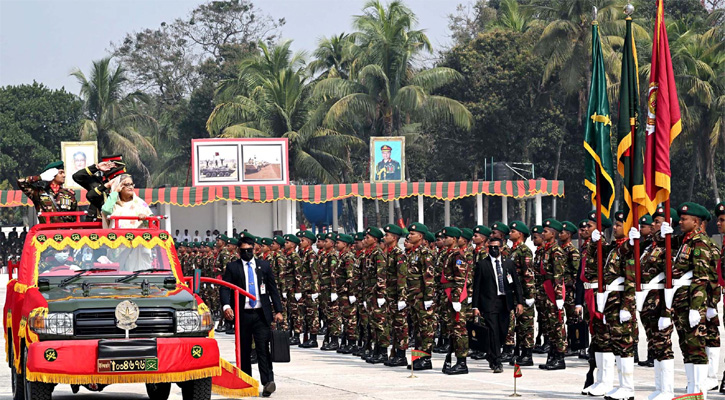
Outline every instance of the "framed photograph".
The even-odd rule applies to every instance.
[[[370,140],[370,156],[371,160],[370,169],[371,173],[370,182],[401,182],[405,180],[405,137],[372,137]]]
[[[288,147],[288,142],[286,138],[274,139],[198,139],[192,140],[193,186],[236,185],[289,184]]]
[[[80,185],[73,181],[72,175],[79,170],[83,169],[96,163],[98,158],[96,141],[83,141],[79,142],[61,142],[61,155],[66,174],[66,178],[65,187],[77,190],[82,189]]]

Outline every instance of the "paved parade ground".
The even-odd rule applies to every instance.
[[[383,399],[387,400],[408,399],[418,400],[431,399],[504,399],[514,391],[513,367],[505,366],[504,373],[496,375],[488,369],[486,361],[469,360],[469,375],[448,376],[441,373],[443,355],[437,354],[433,355],[434,370],[415,374],[418,378],[408,378],[410,371],[401,367],[392,368],[379,365],[373,366],[353,356],[321,351],[317,349],[309,350],[294,347],[292,351],[292,363],[274,365],[277,390],[271,398],[302,400]],[[568,369],[561,371],[541,371],[536,366],[522,368],[523,377],[518,380],[518,392],[525,398],[564,399],[588,398],[579,394],[588,367],[585,361],[571,357],[566,359]],[[82,388],[78,394],[73,395],[69,385],[58,385],[52,399],[64,400],[79,399],[87,400],[104,399],[146,399],[145,386],[138,384],[109,385],[102,393],[92,393]],[[635,367],[635,384],[637,391],[637,399],[645,399],[653,387],[653,368]],[[679,349],[675,346],[676,359],[675,378],[676,395],[684,394],[685,376]],[[233,335],[218,334],[217,337],[223,357],[234,362],[234,352]],[[11,400],[10,370],[4,366],[0,371],[0,400]],[[181,390],[174,385],[170,399],[181,400]],[[641,328],[640,354],[645,356],[645,343],[643,330]],[[0,298],[5,299],[5,277],[0,283]],[[535,363],[543,363],[546,358],[542,355],[536,355]],[[253,377],[259,378],[257,366],[253,364]],[[212,399],[225,399],[221,396],[213,395]],[[725,398],[718,394],[712,398]]]

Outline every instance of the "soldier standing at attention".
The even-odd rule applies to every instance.
[[[430,354],[417,359],[412,363],[413,370],[421,370],[432,369],[431,355],[435,330],[435,314],[433,306],[435,297],[435,266],[433,256],[430,250],[425,244],[425,236],[436,241],[424,224],[416,222],[408,226],[408,241],[411,246],[408,253],[408,269],[407,284],[408,304],[410,308],[411,326],[416,336],[415,344],[417,349]]]
[[[438,346],[434,347],[433,351],[437,353],[447,353],[450,349],[451,343],[449,343],[450,334],[447,330],[449,326],[445,320],[445,315],[444,306],[447,302],[441,283],[441,276],[443,268],[448,256],[447,248],[445,244],[446,237],[441,230],[436,233],[436,238],[435,245],[437,249],[436,260],[436,303],[437,305],[436,310],[437,314],[436,319],[439,333]]]
[[[324,343],[320,350],[327,351],[336,351],[339,347],[336,337],[334,346],[329,339],[331,334],[330,327],[333,323],[333,319],[335,315],[339,314],[338,295],[333,276],[338,264],[338,256],[335,247],[336,234],[331,232],[323,235],[323,239],[318,242],[321,248],[318,254],[318,260],[320,267],[320,279],[321,299],[320,304],[326,327]]]
[[[42,172],[39,176],[30,176],[22,178],[17,181],[18,186],[34,205],[37,213],[48,212],[66,212],[77,211],[77,202],[73,191],[63,187],[66,177],[63,161],[56,161],[45,166]],[[52,217],[50,221],[46,221],[46,218],[39,216],[40,223],[55,222],[75,222],[76,216],[56,217]]]
[[[716,207],[715,211],[717,228],[722,237],[723,242],[720,249],[725,249],[725,202],[720,202]],[[722,267],[723,260],[722,259],[722,253],[717,265],[717,273],[719,281],[720,279],[721,287],[725,285],[723,281],[725,274]],[[725,372],[719,388],[719,392],[725,394]]]
[[[293,333],[290,341],[290,345],[301,345],[300,335],[303,331],[304,319],[302,312],[304,311],[302,300],[302,291],[303,291],[301,279],[302,273],[302,261],[297,251],[297,247],[300,243],[300,239],[296,235],[288,234],[283,236],[285,240],[284,249],[284,255],[286,259],[286,269],[284,285],[286,292],[289,319],[290,324],[293,328]]]
[[[721,258],[721,252],[719,248],[711,238],[706,233],[707,224],[711,219],[711,214],[708,212],[706,220],[702,221],[701,231],[706,234],[702,237],[710,249],[710,267],[708,271],[709,275],[708,294],[705,323],[707,329],[706,346],[706,351],[708,358],[708,364],[707,383],[704,388],[707,390],[717,390],[719,381],[718,377],[720,357],[720,348],[721,342],[719,328],[720,323],[717,309],[722,297],[721,280],[718,266]]]
[[[363,355],[370,341],[369,320],[369,315],[366,306],[366,283],[365,279],[366,275],[365,268],[365,248],[363,243],[365,236],[365,232],[357,232],[354,236],[354,249],[356,264],[353,274],[353,295],[356,301],[351,304],[356,308],[358,317],[357,320],[358,324],[356,328],[358,337],[358,342],[356,346],[353,346],[351,355],[359,357]]]
[[[574,329],[573,325],[578,321],[578,317],[576,313],[575,306],[576,283],[580,266],[581,254],[572,241],[573,236],[577,231],[577,226],[572,222],[563,220],[562,225],[563,229],[559,234],[558,240],[560,246],[564,252],[565,256],[564,282],[565,284],[565,303],[564,308],[566,319],[567,332]],[[568,349],[566,355],[571,356],[576,354],[568,342]]]
[[[392,367],[407,365],[406,352],[408,348],[408,314],[409,310],[407,290],[408,268],[406,257],[398,243],[404,232],[402,228],[394,224],[389,224],[384,227],[384,235],[383,240],[385,247],[384,251],[387,263],[387,277],[386,296],[391,328],[394,355],[383,364]]]
[[[364,305],[369,313],[369,322],[371,333],[371,342],[375,343],[374,351],[366,358],[366,362],[374,364],[383,363],[388,359],[387,351],[390,341],[389,318],[386,305],[387,285],[387,265],[386,258],[379,245],[384,235],[382,231],[375,227],[368,227],[365,232],[365,238],[363,242],[365,247],[365,266],[363,272],[366,296]]]
[[[304,298],[302,301],[304,305],[300,310],[300,314],[304,316],[305,323],[309,333],[309,338],[298,346],[305,348],[318,348],[317,336],[320,326],[318,308],[318,300],[320,289],[320,280],[318,274],[317,256],[311,247],[317,239],[312,232],[306,230],[297,232],[297,236],[300,240],[300,248],[299,253],[301,260],[299,272],[297,275],[297,281],[301,283],[302,294]]]
[[[354,254],[350,248],[354,241],[352,236],[344,234],[338,234],[336,237],[336,249],[339,259],[336,270],[333,273],[333,280],[335,283],[335,292],[338,296],[337,300],[338,304],[334,318],[334,323],[331,327],[333,336],[332,341],[337,342],[337,337],[341,337],[342,341],[337,351],[338,353],[349,354],[352,352],[352,347],[358,339],[357,331],[356,292],[354,288],[355,282],[354,276],[357,263]]]
[[[533,366],[532,354],[534,343],[534,326],[535,310],[534,306],[536,294],[535,279],[533,268],[533,254],[529,247],[525,244],[526,239],[530,233],[528,227],[521,221],[512,221],[510,225],[510,239],[513,243],[510,258],[516,267],[519,282],[522,288],[522,295],[525,305],[523,313],[515,317],[516,325],[515,331],[516,357],[511,360],[511,365],[517,364],[521,366]]]
[[[442,287],[446,301],[441,305],[443,309],[444,323],[448,325],[447,330],[451,337],[451,347],[444,362],[443,373],[451,375],[468,374],[466,359],[468,352],[468,339],[466,327],[467,312],[471,308],[467,303],[468,289],[466,285],[471,268],[458,247],[458,239],[461,235],[461,230],[454,227],[444,227],[441,232],[445,237],[445,241],[447,257],[442,269],[441,280]],[[451,366],[451,356],[454,351],[457,359],[456,365]]]
[[[659,293],[655,290],[649,293],[649,286],[644,286],[641,291],[648,290],[642,299],[637,298],[637,309],[639,312],[639,316],[644,327],[647,340],[647,359],[636,362],[639,366],[654,367],[654,363],[653,352],[650,339],[654,331],[658,330],[657,325],[659,314],[657,314],[656,307],[652,299],[649,303],[651,307],[648,312],[642,307],[647,298],[654,299],[655,297],[659,298]],[[644,285],[656,277],[658,273],[652,275],[648,273],[653,271],[647,271],[643,266],[646,262],[647,255],[646,252],[654,248],[654,222],[651,215],[647,214],[639,218],[639,227],[641,236],[640,245],[641,250],[640,259],[641,281]],[[635,344],[635,353],[636,351],[638,341],[636,339]],[[649,318],[648,323],[643,319]],[[638,332],[633,335],[637,338]]]
[[[537,225],[530,230],[532,237],[532,242],[536,248],[534,255],[533,267],[535,276],[535,284],[538,289],[536,293],[535,303],[535,307],[537,311],[537,319],[538,333],[533,352],[539,354],[548,354],[551,347],[549,341],[549,328],[546,323],[544,312],[546,305],[546,292],[542,289],[545,275],[542,275],[540,269],[543,259],[544,240],[543,237],[543,226]]]
[[[544,220],[543,240],[544,240],[541,263],[538,267],[540,273],[543,277],[543,287],[546,294],[543,312],[549,331],[549,338],[551,347],[546,364],[539,365],[539,369],[551,370],[566,369],[564,358],[566,348],[565,331],[563,317],[563,311],[565,290],[563,276],[564,272],[565,258],[564,252],[558,245],[556,239],[558,235],[563,229],[562,224],[554,218]]]
[[[481,225],[473,227],[473,234],[472,241],[474,245],[473,251],[474,259],[472,274],[475,283],[475,277],[478,272],[478,262],[488,256],[487,240],[492,231],[487,226]],[[475,360],[480,360],[485,358],[485,354],[483,351],[475,350],[470,355],[471,358]],[[469,329],[468,334],[470,343],[473,330]],[[474,322],[475,317],[471,312],[471,318],[469,318],[469,322]]]
[[[283,254],[282,249],[286,241],[282,235],[275,235],[270,246],[272,260],[270,264],[273,268],[282,306],[283,322],[278,324],[278,329],[289,331],[288,308],[287,297],[288,299],[287,276],[287,257]]]

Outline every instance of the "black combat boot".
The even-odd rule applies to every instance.
[[[330,336],[329,341],[321,347],[321,350],[328,351],[335,351],[339,349],[338,339],[337,336]]]
[[[448,353],[445,360],[444,364],[442,368],[442,372],[445,374],[449,374],[448,373],[451,368],[451,357],[452,357],[450,353]]]
[[[360,357],[362,354],[364,350],[364,342],[362,341],[358,341],[358,345],[357,343],[351,350],[355,350],[350,353],[354,356]]]
[[[723,381],[722,379],[721,384],[719,388],[719,393],[725,394],[725,371],[723,375]]]
[[[319,346],[317,340],[317,335],[315,334],[310,334],[309,339],[300,345],[300,347],[305,348],[316,348]]]
[[[554,352],[550,350],[547,355],[547,359],[545,363],[546,364],[539,364],[539,368],[544,370],[548,368],[546,367],[551,364],[553,359],[553,354]]]
[[[589,364],[589,368],[587,373],[586,376],[584,387],[581,393],[583,395],[589,395],[588,390],[583,390],[589,388],[594,382],[594,372],[596,368],[596,363],[595,359],[592,357],[588,360]]]
[[[524,348],[521,357],[517,359],[517,364],[520,366],[533,366],[532,352],[532,348]]]
[[[501,362],[507,362],[511,361],[514,355],[513,353],[514,349],[514,347],[509,345],[505,345],[504,344],[503,349],[501,356]]]
[[[477,360],[481,360],[486,358],[486,354],[480,351],[475,351],[471,356],[472,359]]]
[[[544,339],[543,334],[540,330],[536,338],[535,343],[533,350],[533,353],[538,354],[543,354],[541,351],[542,346],[545,340]]]
[[[443,354],[447,353],[446,345],[447,339],[439,336],[438,345],[433,348],[433,352],[435,353],[439,353]]]
[[[647,358],[646,360],[639,361],[638,364],[639,366],[648,367],[654,367],[654,361],[652,355],[650,351],[648,351]]]
[[[447,373],[449,375],[468,374],[468,370],[466,362],[466,357],[457,357],[457,363],[450,368]]]
[[[587,360],[589,359],[589,357],[587,349],[580,349],[579,352],[578,358],[580,359]]]
[[[371,357],[374,353],[372,346],[369,342],[366,342],[364,346],[360,349],[362,350],[359,355],[361,359],[366,360]]]
[[[547,365],[546,370],[562,370],[566,368],[564,357],[565,357],[564,353],[555,352],[553,356],[552,357],[552,361],[551,363]]]
[[[363,357],[362,357],[365,361],[369,363],[373,358],[377,356],[379,349],[377,345],[374,345],[374,348],[370,349],[368,349],[363,353]]]
[[[378,364],[385,363],[388,359],[387,348],[385,347],[380,347],[377,356],[371,358],[368,362],[372,364]]]
[[[338,353],[344,354],[344,351],[347,346],[347,338],[343,336],[340,340],[340,344],[337,350],[337,354]]]
[[[300,341],[299,334],[293,334],[291,338],[290,339],[290,346],[295,346],[300,344],[301,343]]]
[[[513,366],[517,364],[517,362],[521,355],[519,347],[515,347],[513,356],[509,362],[509,365]]]
[[[231,322],[231,321],[227,323],[226,328],[225,334],[230,335],[234,335],[235,333],[235,327],[234,322]]]
[[[542,352],[542,354],[549,354],[549,353],[551,350],[552,349],[551,344],[547,339],[542,346],[541,348]]]
[[[386,365],[392,367],[408,366],[407,365],[407,359],[405,354],[405,350],[397,349],[396,352],[395,356],[388,360],[385,364]]]
[[[226,331],[227,320],[226,319],[222,319],[216,328],[216,332],[218,333],[222,333]]]

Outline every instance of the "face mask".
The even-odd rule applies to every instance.
[[[69,253],[67,252],[59,252],[54,255],[54,257],[56,261],[61,263],[66,261],[68,259],[69,255]]]
[[[253,249],[251,248],[247,248],[243,249],[240,249],[240,258],[245,261],[250,261],[253,257]]]
[[[499,257],[500,253],[500,248],[497,246],[492,246],[494,247],[489,247],[489,253],[492,257],[496,258]]]

